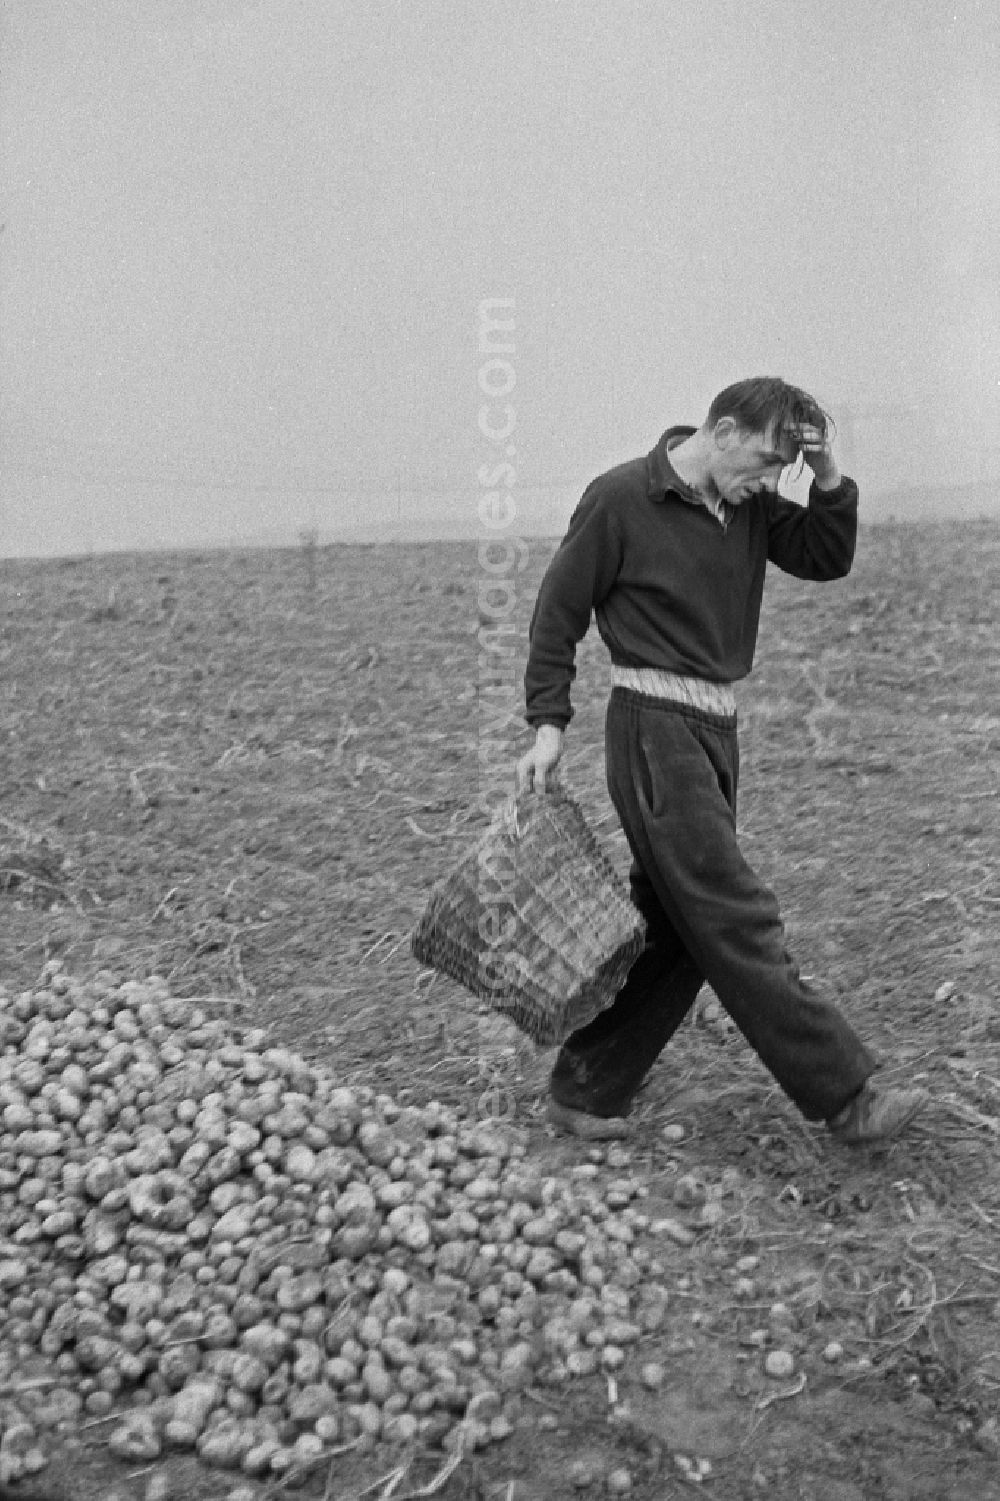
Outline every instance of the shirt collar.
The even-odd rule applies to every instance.
[[[647,458],[648,474],[648,496],[655,501],[663,501],[669,493],[689,504],[706,508],[725,528],[730,520],[734,508],[723,499],[713,503],[700,495],[679,476],[669,460],[669,449],[695,432],[696,428],[690,426],[678,425],[667,429]]]

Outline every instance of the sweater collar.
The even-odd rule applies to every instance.
[[[706,509],[726,528],[735,508],[723,499],[713,503],[704,498],[681,478],[670,462],[668,450],[697,431],[693,426],[677,425],[667,429],[647,458],[648,476],[648,496],[655,501],[663,501],[669,493],[675,495],[688,504]]]

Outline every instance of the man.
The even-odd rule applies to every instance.
[[[747,864],[737,844],[735,816],[739,764],[733,683],[751,671],[767,562],[803,580],[834,580],[849,573],[856,543],[858,490],[833,457],[828,417],[810,395],[778,379],[757,377],[730,386],[714,398],[702,427],[670,427],[649,455],[623,464],[590,484],[542,581],[532,619],[526,676],[526,718],[536,731],[535,743],[516,767],[518,790],[543,791],[561,756],[578,643],[587,632],[592,610],[613,662],[613,687],[606,723],[607,784],[632,852],[631,896],[647,923],[647,944],[611,1007],[564,1042],[550,1078],[550,1118],[561,1128],[594,1139],[628,1134],[627,1112],[641,1082],[707,981],[741,1032],[807,1119],[826,1121],[834,1137],[853,1146],[883,1141],[903,1129],[926,1101],[924,1091],[873,1087],[874,1058],[832,1002],[805,983],[787,950],[776,899]],[[783,469],[801,461],[813,471],[806,507],[778,495]]]

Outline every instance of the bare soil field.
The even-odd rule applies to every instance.
[[[525,749],[529,732],[487,700],[481,650],[483,564],[472,543],[0,562],[0,986],[28,990],[52,958],[80,978],[164,977],[172,991],[297,1049],[335,1074],[418,1104],[436,1098],[470,1116],[499,1110],[548,1173],[589,1162],[612,1178],[627,1168],[645,1184],[649,1218],[668,1217],[686,1233],[656,1243],[670,1297],[664,1326],[644,1338],[642,1359],[663,1364],[664,1384],[650,1391],[630,1363],[615,1381],[596,1375],[526,1394],[512,1438],[465,1458],[435,1493],[445,1500],[542,1501],[608,1493],[607,1474],[625,1468],[637,1501],[688,1494],[849,1501],[1000,1497],[1000,1021],[997,974],[1000,705],[1000,527],[993,523],[864,527],[852,577],[823,587],[770,575],[756,671],[739,692],[743,751],[740,820],[745,851],[779,895],[795,957],[834,987],[844,1010],[884,1060],[885,1077],[924,1080],[934,1103],[890,1150],[852,1153],[800,1119],[708,994],[659,1062],[642,1095],[633,1142],[601,1150],[554,1136],[543,1119],[548,1056],[409,956],[408,935],[428,895],[484,825],[498,786],[483,770]],[[610,671],[595,631],[582,646],[564,774],[624,875],[628,860],[603,783],[603,721]],[[97,1432],[11,1495],[67,1501],[143,1496],[149,1479],[109,1460]],[[330,1500],[406,1493],[381,1455],[300,1481],[299,1495]],[[532,540],[512,577],[513,681],[520,681],[531,603],[554,544]],[[177,1460],[171,1494],[194,1501],[222,1498],[237,1481]],[[778,1349],[790,1356],[787,1375],[767,1374],[765,1358]],[[575,1489],[568,1468],[583,1459],[592,1481]]]

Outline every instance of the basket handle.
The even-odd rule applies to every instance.
[[[562,784],[555,778],[551,778],[543,795],[533,791],[511,794],[504,806],[500,815],[507,833],[511,839],[521,839],[526,831],[524,819],[530,808],[538,812],[548,799],[565,796]]]
[[[505,832],[512,841],[520,839],[523,835],[519,814],[519,799],[517,793],[510,795],[503,807],[501,817]]]

